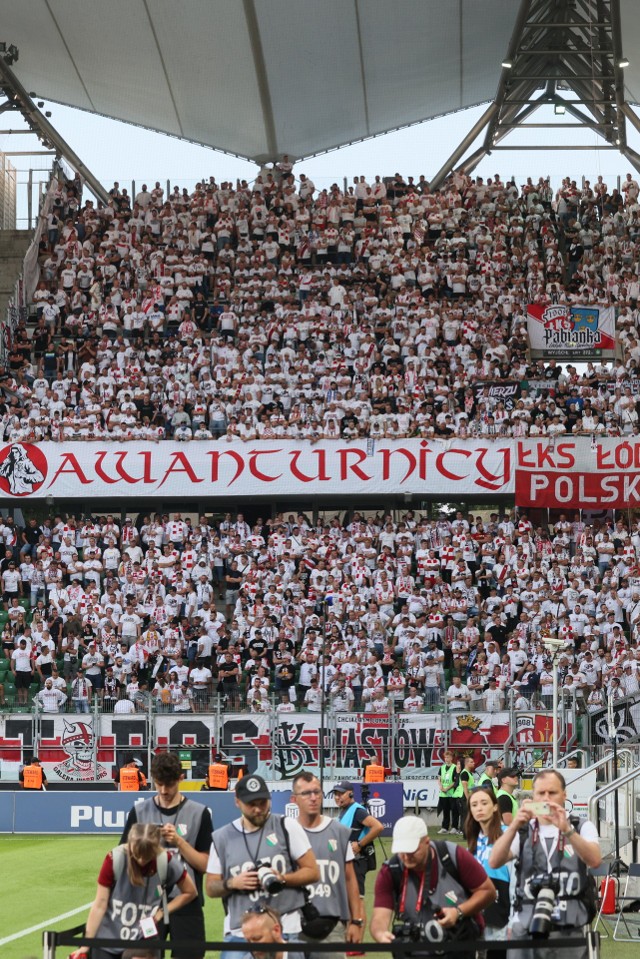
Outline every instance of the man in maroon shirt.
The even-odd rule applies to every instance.
[[[375,885],[373,914],[370,928],[374,941],[382,943],[393,941],[395,937],[390,928],[391,921],[404,922],[431,929],[430,934],[422,937],[437,940],[442,930],[442,938],[477,940],[483,926],[482,919],[478,914],[496,898],[496,890],[484,869],[468,851],[453,843],[431,844],[425,822],[417,816],[405,816],[396,823],[393,830],[392,857],[380,870]],[[448,855],[447,869],[443,863]]]

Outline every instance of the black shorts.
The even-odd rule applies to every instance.
[[[206,938],[203,908],[198,901],[194,901],[178,912],[170,916],[170,941],[178,941],[193,940],[204,943]],[[200,949],[189,949],[185,945],[185,949],[176,949],[170,954],[178,959],[200,959],[204,954],[204,947]]]
[[[368,870],[369,872],[368,864],[368,860],[366,856],[361,856],[353,860],[354,871],[357,879],[360,897],[364,897],[365,893],[365,880]]]
[[[25,671],[16,671],[15,676],[15,685],[17,689],[28,689],[31,684],[33,680],[33,673]]]

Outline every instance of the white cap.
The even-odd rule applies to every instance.
[[[413,815],[407,815],[397,821],[394,826],[392,840],[392,853],[414,853],[417,849],[421,841],[428,833],[426,823],[418,817]]]

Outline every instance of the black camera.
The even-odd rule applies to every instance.
[[[446,936],[445,930],[434,918],[423,923],[407,921],[395,922],[392,927],[392,932],[396,940],[407,942],[423,942],[438,943],[443,942]]]
[[[260,859],[256,864],[257,874],[261,890],[270,896],[277,895],[281,890],[285,888],[285,884],[277,876],[274,870],[270,859]]]
[[[549,936],[552,923],[551,918],[559,890],[559,880],[553,873],[535,874],[529,881],[530,894],[536,898],[528,930],[532,938],[545,938]]]
[[[394,923],[392,927],[392,932],[396,940],[408,942],[418,942],[422,940],[422,928],[421,924],[407,921]]]

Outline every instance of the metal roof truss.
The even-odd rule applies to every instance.
[[[558,143],[557,131],[569,128],[593,129],[605,142],[598,148],[619,150],[640,173],[640,155],[627,144],[627,120],[640,132],[640,121],[625,98],[624,75],[620,10],[620,0],[522,0],[502,69],[494,101],[431,181],[431,189],[437,189],[454,168],[469,174],[480,161],[494,150],[509,149],[581,149],[573,143]],[[515,129],[547,127],[554,132],[546,146],[512,144],[506,146],[502,143]],[[575,123],[537,123],[527,122],[542,106],[553,106],[557,114],[568,114]],[[483,144],[463,161],[464,154],[484,131]]]

